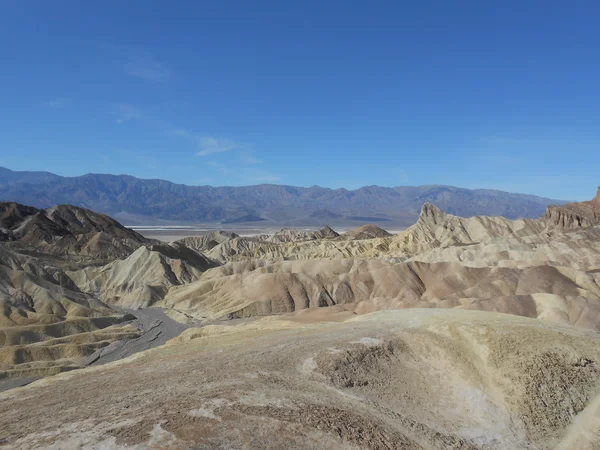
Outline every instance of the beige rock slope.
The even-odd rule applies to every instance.
[[[359,240],[343,240],[329,239],[276,243],[250,238],[237,238],[224,242],[205,254],[210,258],[223,263],[231,261],[241,261],[258,258],[270,261],[293,260],[337,259],[341,258],[362,257],[366,259],[385,256],[389,248],[390,238]]]
[[[176,242],[202,253],[206,252],[222,243],[232,239],[239,238],[240,236],[234,233],[223,231],[215,231],[202,236],[194,236],[181,239]]]
[[[415,262],[395,264],[380,260],[288,261],[268,264],[263,261],[233,263],[206,271],[197,282],[171,288],[163,300],[157,305],[177,310],[201,320],[247,317],[286,313],[305,309],[342,304],[346,310],[361,314],[373,311],[415,307],[477,309],[515,314],[563,324],[575,324],[600,331],[600,273],[583,271],[566,267],[532,266],[521,269],[498,267],[470,267],[455,263],[427,263]]]
[[[475,311],[413,309],[372,313],[342,322],[301,323],[293,316],[286,320],[271,318],[235,327],[218,326],[187,332],[172,345],[158,348],[109,365],[63,374],[0,395],[3,411],[0,417],[0,435],[5,448],[31,449],[36,448],[159,448],[170,449],[211,448],[460,449],[597,449],[600,435],[599,407],[600,401],[600,339],[597,333],[571,327],[550,325],[515,316]]]
[[[397,258],[406,259],[417,254],[433,249],[472,245],[498,238],[505,239],[537,235],[548,231],[548,223],[544,220],[510,220],[500,217],[487,217],[481,216],[464,218],[447,214],[430,204],[425,204],[417,223],[395,236],[376,226],[367,225],[335,237],[321,231],[317,234],[326,234],[327,238],[315,238],[315,234],[290,230],[284,230],[266,239],[234,236],[220,236],[219,240],[210,238],[206,239],[219,244],[208,246],[196,244],[191,238],[179,241],[205,253],[213,260],[222,262],[239,261],[256,258],[275,261],[280,260],[299,260],[357,258],[367,259],[378,258]]]
[[[46,266],[35,258],[12,252],[0,246],[0,379],[16,377],[47,375],[79,367],[79,359],[118,339],[134,337],[138,332],[134,327],[118,325],[132,317],[115,312],[99,300],[80,291],[74,283],[59,269]]]
[[[414,255],[409,260],[428,262],[458,262],[464,265],[482,267],[488,266],[525,267],[533,265],[564,266],[586,271],[600,268],[600,226],[559,233],[542,233],[521,237],[493,238],[469,245],[461,245],[435,248]]]
[[[393,236],[390,233],[377,226],[368,224],[360,227],[356,229],[348,231],[339,236],[339,240],[361,240],[368,239],[383,238]]]
[[[434,248],[470,245],[494,238],[506,238],[536,235],[544,231],[546,224],[540,220],[528,220],[522,219],[513,221],[502,217],[492,217],[480,216],[465,218],[447,214],[427,202],[423,207],[417,223],[395,236],[390,245],[390,253],[396,255],[414,255]]]
[[[305,231],[290,229],[284,229],[263,240],[266,241],[280,243],[327,239],[334,239],[338,237],[338,233],[328,226],[325,227],[317,231]]]
[[[139,248],[127,258],[122,260],[117,260],[103,267],[89,267],[68,274],[81,290],[95,295],[111,304],[129,308],[139,308],[151,306],[164,297],[169,287],[184,284],[198,279],[201,273],[217,264],[196,251],[189,248],[180,243],[153,245]]]

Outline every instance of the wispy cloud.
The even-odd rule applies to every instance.
[[[205,156],[216,153],[220,153],[229,151],[237,147],[236,143],[229,139],[219,139],[209,136],[203,136],[198,139],[198,144],[200,149],[197,153],[198,156]]]
[[[43,103],[43,106],[50,108],[56,109],[61,108],[65,106],[69,103],[70,103],[70,99],[66,98],[56,98],[47,101]]]
[[[141,119],[144,115],[142,110],[134,105],[126,104],[115,104],[112,113],[116,118],[115,120],[118,125],[123,124],[129,121]]]
[[[252,154],[252,153],[244,151],[239,153],[240,161],[244,164],[251,165],[258,164],[262,164],[262,160],[259,159]]]
[[[167,79],[172,75],[172,71],[169,69],[161,62],[149,53],[131,49],[128,47],[130,53],[131,53],[129,61],[126,63],[125,67],[126,73],[132,76],[155,82],[165,81]]]
[[[227,152],[234,149],[239,148],[239,144],[232,140],[227,138],[218,138],[211,136],[198,134],[184,129],[173,129],[170,134],[186,139],[195,143],[198,149],[195,155],[204,157],[213,154]]]

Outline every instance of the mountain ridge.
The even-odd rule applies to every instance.
[[[131,225],[162,220],[177,222],[216,223],[248,223],[262,221],[290,226],[309,225],[323,226],[332,218],[335,225],[385,221],[390,225],[410,226],[417,219],[422,206],[426,202],[434,203],[447,212],[462,216],[485,215],[500,215],[509,218],[532,218],[541,216],[548,205],[566,202],[524,194],[516,194],[486,189],[469,189],[438,185],[382,187],[372,185],[353,190],[343,188],[333,189],[316,186],[302,187],[268,184],[234,187],[191,186],[158,179],[142,179],[127,175],[89,174],[76,177],[64,177],[46,172],[18,172],[0,167],[0,200],[13,201],[45,209],[58,204],[71,204],[107,214]]]

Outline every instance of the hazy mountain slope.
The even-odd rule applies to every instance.
[[[562,202],[533,196],[489,190],[471,190],[447,186],[391,187],[369,186],[354,190],[321,188],[317,186],[307,188],[273,185],[263,185],[238,187],[184,186],[161,180],[144,180],[125,175],[110,175],[90,174],[78,177],[45,176],[38,180],[29,172],[14,172],[4,169],[0,174],[0,199],[15,201],[44,208],[63,203],[73,204],[115,216],[137,217],[141,220],[162,219],[185,221],[230,223],[265,219],[279,223],[336,224],[387,220],[396,225],[409,225],[414,223],[424,202],[432,202],[448,212],[464,216],[479,215],[500,215],[510,218],[524,217],[531,218],[542,215],[547,205]]]

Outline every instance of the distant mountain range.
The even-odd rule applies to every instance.
[[[385,187],[369,186],[354,190],[326,188],[315,186],[309,188],[267,184],[239,187],[189,186],[156,179],[148,180],[126,175],[89,174],[76,177],[64,177],[47,172],[14,171],[0,167],[0,201],[13,201],[45,209],[58,204],[70,204],[87,208],[113,216],[128,225],[172,223],[180,222],[233,224],[261,222],[293,226],[341,225],[374,222],[386,226],[406,226],[415,222],[424,203],[430,202],[449,213],[466,217],[476,215],[499,215],[509,218],[536,218],[541,216],[548,205],[565,203],[561,201],[529,195],[482,189],[473,190],[441,185]]]

